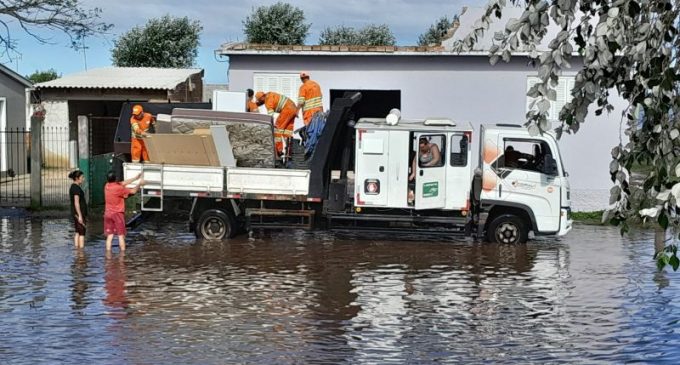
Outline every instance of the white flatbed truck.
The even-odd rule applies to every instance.
[[[142,211],[162,211],[164,199],[191,199],[190,227],[200,239],[225,239],[256,228],[292,228],[475,235],[492,242],[507,243],[524,243],[530,234],[562,236],[572,230],[569,184],[556,139],[550,133],[531,137],[526,128],[516,125],[482,125],[478,139],[473,137],[474,130],[469,123],[458,123],[447,119],[405,120],[389,126],[384,119],[366,118],[354,123],[351,109],[361,96],[354,94],[335,100],[316,148],[303,165],[290,168],[210,167],[128,163],[124,165],[124,177],[128,178],[143,171],[146,184],[142,190]],[[427,141],[430,147],[440,150],[439,162],[427,164],[428,158],[421,158],[419,141]],[[473,170],[472,149],[478,150],[479,164]],[[248,118],[245,112],[240,118]]]

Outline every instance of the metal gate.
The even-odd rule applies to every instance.
[[[42,169],[41,177],[42,181],[42,205],[45,207],[64,207],[70,205],[68,192],[71,184],[68,174],[77,167],[77,142],[69,140],[70,132],[69,127],[52,127],[42,126],[41,147]]]
[[[30,207],[30,131],[23,128],[16,128],[14,129],[0,130],[0,207]]]

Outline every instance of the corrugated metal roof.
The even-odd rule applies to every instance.
[[[179,84],[186,81],[190,76],[199,73],[203,73],[203,69],[182,69],[160,68],[128,67],[104,67],[85,71],[65,76],[51,81],[35,84],[35,88],[88,88],[111,89],[149,89],[172,90]]]

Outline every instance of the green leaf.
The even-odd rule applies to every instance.
[[[666,262],[664,259],[665,255],[663,256],[659,256],[656,261],[657,261],[657,268],[659,271],[663,270],[667,263]]]
[[[673,269],[675,272],[680,266],[680,260],[676,255],[672,255],[674,256],[671,256],[668,263]]]

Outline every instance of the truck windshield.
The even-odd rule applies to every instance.
[[[555,156],[549,145],[546,141],[537,139],[504,139],[503,154],[494,164],[496,168],[502,168],[510,170],[516,169],[519,170],[531,171],[543,174],[545,170],[544,165],[547,157],[553,157]]]

